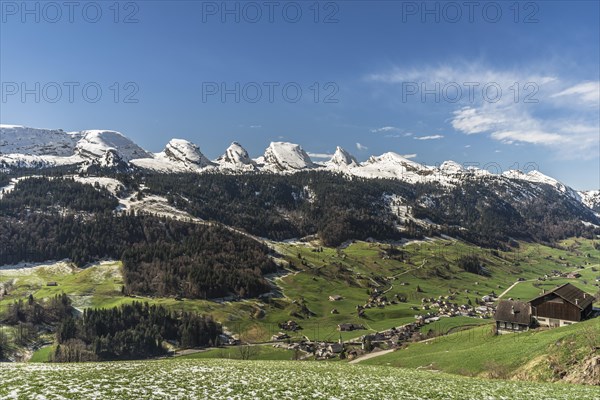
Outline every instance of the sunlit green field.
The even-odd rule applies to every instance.
[[[598,289],[596,279],[600,273],[591,269],[600,263],[600,252],[594,249],[592,240],[570,239],[560,243],[561,248],[553,248],[537,244],[521,243],[520,248],[509,252],[494,252],[459,241],[437,239],[432,241],[414,242],[398,247],[405,252],[405,260],[397,260],[384,256],[389,244],[356,242],[343,249],[324,248],[308,243],[269,243],[281,255],[282,265],[289,269],[287,275],[272,279],[282,296],[269,302],[253,299],[241,301],[225,302],[185,299],[179,302],[173,298],[127,297],[121,294],[122,280],[119,262],[105,262],[79,270],[62,263],[60,267],[53,264],[30,271],[0,270],[0,282],[14,282],[14,288],[0,302],[0,310],[17,299],[33,294],[38,300],[65,292],[72,298],[75,306],[80,309],[88,307],[111,307],[134,301],[146,301],[173,309],[209,313],[233,332],[243,335],[242,339],[253,341],[267,340],[279,330],[278,323],[294,318],[304,329],[297,334],[314,339],[335,341],[340,338],[348,340],[370,332],[384,330],[414,321],[414,315],[425,311],[415,311],[410,307],[421,307],[421,297],[436,297],[456,293],[455,303],[463,304],[492,292],[500,294],[519,278],[531,280],[517,284],[505,297],[529,299],[567,280],[553,278],[540,283],[536,279],[555,270],[569,272],[581,269],[582,278],[569,281],[594,295]],[[366,303],[369,286],[388,291],[389,299],[397,294],[407,297],[408,302],[365,310],[365,318],[359,318],[355,306]],[[455,261],[466,254],[477,254],[492,273],[489,278],[459,270]],[[476,319],[462,318],[443,322],[448,329],[463,325],[472,325],[484,322]],[[340,333],[336,330],[338,323],[359,323],[365,326],[366,330]],[[303,301],[312,314],[309,318],[293,314],[299,309],[293,302]],[[343,296],[342,301],[332,302],[327,299],[331,295]],[[49,281],[56,281],[59,286],[46,286]],[[335,308],[338,314],[330,313]]]
[[[0,364],[0,398],[5,399],[141,399],[326,399],[424,399],[433,400],[504,399],[570,399],[587,400],[598,399],[600,395],[599,389],[595,387],[558,384],[545,384],[465,378],[445,374],[384,367],[308,362],[269,361],[197,360],[160,360],[162,361],[71,364]]]
[[[409,344],[407,348],[364,361],[365,365],[384,365],[408,368],[424,368],[471,376],[488,376],[501,375],[507,379],[516,376],[522,379],[545,381],[557,380],[549,366],[549,360],[559,361],[571,369],[574,360],[580,360],[594,355],[593,349],[600,344],[600,318],[554,329],[534,330],[518,334],[494,335],[489,325],[438,337],[430,341]],[[600,397],[600,388],[596,389]]]

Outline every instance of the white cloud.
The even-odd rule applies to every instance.
[[[250,128],[253,129],[262,128],[262,125],[250,125]]]
[[[517,142],[523,142],[535,144],[556,144],[564,142],[564,138],[557,134],[540,131],[520,130],[513,130],[509,131],[498,131],[491,134],[492,138],[510,144]]]
[[[444,138],[444,136],[442,135],[428,135],[430,136],[426,136],[414,137],[415,140],[436,140]]]
[[[472,146],[468,144],[468,145],[463,146],[466,148],[470,148]]]
[[[588,104],[588,105],[597,107],[600,102],[600,81],[593,81],[589,82],[583,82],[567,88],[550,96],[551,98],[568,97],[568,101],[578,100],[579,103]]]
[[[448,120],[455,130],[467,135],[484,134],[494,140],[513,145],[527,144],[546,147],[562,158],[598,158],[600,154],[600,82],[596,80],[586,80],[576,77],[542,72],[544,67],[537,64],[531,67],[523,66],[511,69],[499,69],[477,62],[460,62],[431,66],[420,66],[416,68],[395,68],[369,75],[366,81],[390,85],[392,92],[389,100],[396,103],[401,96],[404,101],[419,103],[432,103],[437,99],[432,95],[422,96],[423,86],[428,90],[456,82],[462,89],[462,95],[457,102],[449,101],[454,91],[445,98],[442,90],[440,101],[435,103],[436,107],[445,102],[450,116]],[[490,83],[501,88],[503,94],[491,102],[489,92],[487,99],[482,87]],[[403,83],[417,83],[418,93],[407,97]]]
[[[399,132],[403,131],[399,128],[392,126],[383,126],[385,127],[371,129],[370,131],[373,133],[377,133],[394,132]]]
[[[468,107],[455,111],[451,123],[456,130],[467,134],[484,133],[489,134],[492,139],[508,144],[515,144],[525,143],[553,148],[562,158],[591,158],[598,157],[600,145],[598,139],[600,132],[598,122],[593,120],[593,116],[571,117],[563,119],[535,117],[527,110],[515,105],[501,107],[492,105],[482,105],[477,108]]]
[[[438,82],[441,86],[451,83],[457,83],[464,91],[468,91],[468,86],[464,83],[474,83],[474,91],[481,93],[483,85],[496,83],[505,91],[512,93],[509,88],[517,82],[522,86],[529,81],[538,85],[548,85],[559,81],[557,77],[535,72],[529,73],[525,72],[521,69],[511,70],[494,70],[485,65],[475,62],[463,62],[436,66],[421,66],[417,68],[393,68],[388,71],[371,74],[366,77],[367,81],[391,84],[405,84],[410,83],[425,84],[427,89],[432,89]],[[466,98],[467,93],[462,93]]]
[[[307,152],[307,153],[311,158],[324,159],[329,159],[333,157],[333,154],[323,153],[317,153]]]
[[[417,157],[417,154],[415,153],[411,153],[413,154],[408,154],[400,155],[404,158],[408,159],[412,159]]]
[[[357,150],[361,151],[368,150],[368,147],[365,146],[360,143],[357,142],[356,145]]]
[[[465,107],[454,112],[454,116],[451,122],[455,129],[467,134],[473,134],[480,133],[491,130],[495,127],[505,122],[503,114],[497,113],[486,113],[484,110],[471,107]]]

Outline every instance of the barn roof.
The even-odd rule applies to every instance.
[[[546,296],[553,293],[582,310],[589,306],[595,300],[594,296],[587,293],[575,286],[570,283],[567,283],[557,287],[550,291],[535,298],[530,302],[540,299],[542,299]]]
[[[529,325],[531,321],[531,307],[529,303],[519,301],[507,300],[501,300],[498,305],[494,317],[495,320],[499,321],[516,323],[524,325]]]

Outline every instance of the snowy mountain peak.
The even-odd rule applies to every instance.
[[[201,167],[212,165],[212,163],[201,152],[198,146],[186,140],[180,139],[171,139],[164,149],[164,155],[173,161],[182,163],[187,165],[190,164]]]
[[[333,156],[329,162],[331,164],[339,166],[357,166],[358,162],[355,157],[351,155],[351,154],[341,147],[337,146],[336,150]]]
[[[150,154],[119,132],[102,130],[89,130],[78,132],[66,132],[60,129],[41,129],[15,125],[0,125],[0,168],[43,168],[57,166],[79,165],[84,170],[99,168],[115,168],[124,170],[133,167],[166,172],[200,172],[217,167],[225,173],[263,171],[269,173],[289,173],[315,168],[345,173],[359,177],[396,179],[411,183],[424,182],[434,182],[447,187],[458,186],[473,175],[490,180],[500,180],[509,185],[516,183],[521,191],[523,182],[529,182],[539,187],[548,186],[600,213],[600,191],[577,192],[555,179],[535,170],[527,173],[515,170],[505,172],[500,175],[471,166],[464,167],[453,161],[445,161],[439,168],[423,165],[393,152],[371,157],[365,162],[361,163],[343,148],[337,147],[333,157],[325,164],[315,164],[300,145],[283,142],[272,142],[265,151],[264,155],[255,160],[250,159],[247,151],[237,142],[233,142],[215,164],[202,154],[196,145],[186,140],[172,139],[161,153]]]
[[[445,161],[439,167],[441,171],[450,174],[457,174],[462,173],[465,171],[464,167],[460,164],[454,161]]]
[[[152,156],[132,141],[120,133],[115,131],[90,130],[80,132],[82,137],[77,143],[75,149],[76,153],[85,159],[103,159],[107,151],[114,150],[123,161],[129,161],[133,159],[140,158],[150,157]]]
[[[385,166],[385,167],[396,166],[410,170],[414,171],[417,170],[423,170],[428,169],[426,166],[410,160],[394,152],[388,152],[378,156],[371,156],[366,163],[371,164],[379,164]]]
[[[67,133],[61,130],[31,128],[17,125],[0,125],[0,154],[26,154],[32,156],[51,156],[68,157],[74,154],[76,142],[82,137],[79,133],[73,134]]]
[[[503,173],[502,172],[502,176],[512,179],[518,179],[538,184],[545,184],[551,186],[558,191],[564,193],[577,200],[580,201],[582,200],[580,194],[571,188],[565,185],[559,181],[554,178],[548,176],[544,174],[537,170],[533,170],[529,172],[525,173],[521,171],[517,170],[510,170]]]
[[[298,170],[315,167],[315,165],[305,151],[299,145],[285,142],[272,142],[266,150],[262,160],[267,168],[280,171]]]
[[[237,142],[233,142],[227,149],[223,155],[216,160],[222,167],[236,169],[236,168],[249,169],[254,169],[256,166],[255,162],[250,158],[248,152]]]

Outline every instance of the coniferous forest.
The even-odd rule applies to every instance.
[[[69,362],[124,359],[145,358],[167,354],[163,341],[170,341],[183,348],[199,347],[218,344],[218,336],[222,331],[221,326],[210,318],[192,313],[175,313],[161,306],[151,305],[147,303],[134,302],[109,309],[86,309],[81,318],[67,318],[62,321],[56,332],[57,346],[53,356],[54,362]]]
[[[0,264],[68,259],[80,266],[106,258],[122,260],[126,294],[146,294],[195,298],[212,298],[232,295],[250,298],[269,291],[270,287],[263,275],[276,270],[267,246],[242,232],[275,240],[281,240],[314,235],[328,246],[337,246],[348,240],[393,240],[448,234],[488,248],[506,248],[512,239],[531,240],[548,243],[570,236],[592,236],[594,228],[580,223],[581,219],[597,218],[559,195],[552,188],[538,189],[535,197],[505,192],[501,185],[483,184],[476,179],[465,181],[461,186],[450,189],[431,183],[411,184],[397,180],[348,178],[327,172],[303,172],[290,175],[266,174],[157,174],[139,170],[125,174],[118,171],[106,171],[105,175],[118,179],[127,193],[140,199],[149,194],[165,197],[171,205],[209,223],[203,224],[179,221],[163,217],[117,212],[119,201],[112,193],[98,185],[93,186],[58,177],[63,171],[48,170],[47,177],[22,179],[0,201]],[[420,225],[409,219],[403,219],[393,208],[404,205],[414,217],[430,223]],[[5,183],[11,176],[1,175]],[[237,232],[220,224],[236,228]]]
[[[221,325],[216,322],[209,316],[203,316],[195,313],[170,311],[163,307],[146,303],[136,302],[106,309],[86,309],[80,316],[71,305],[71,299],[63,293],[45,301],[39,301],[30,296],[25,300],[19,300],[9,306],[5,313],[0,313],[0,323],[14,327],[15,343],[25,346],[31,345],[38,341],[40,334],[49,331],[54,333],[56,346],[50,360],[56,362],[73,362],[147,358],[167,354],[164,342],[170,342],[182,348],[194,348],[217,345],[222,331]],[[0,340],[0,359],[4,358],[3,353],[9,350],[7,344]]]

